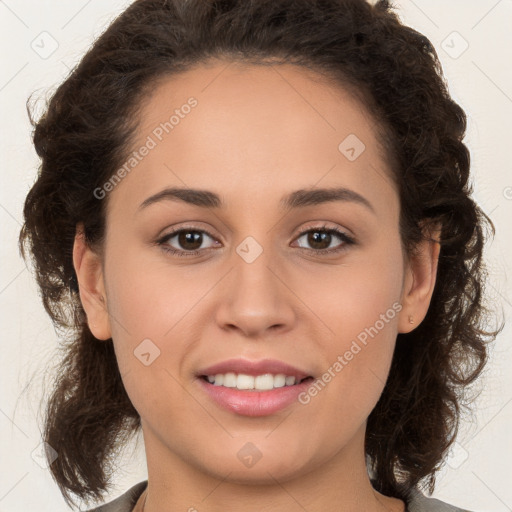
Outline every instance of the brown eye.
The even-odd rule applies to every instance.
[[[323,250],[329,248],[333,237],[331,233],[325,232],[315,231],[311,231],[306,234],[308,243],[313,249],[318,250]]]
[[[203,240],[201,232],[195,231],[182,231],[177,234],[177,239],[178,245],[182,248],[186,250],[196,250],[200,248],[202,244]]]
[[[325,254],[342,251],[349,245],[355,244],[355,240],[345,233],[335,228],[322,227],[320,228],[314,228],[303,231],[297,239],[300,247],[320,254],[325,252]],[[336,239],[342,242],[336,244]],[[305,240],[301,242],[301,238]],[[336,246],[332,246],[333,242]]]
[[[204,230],[192,229],[184,228],[173,232],[166,235],[156,242],[166,251],[178,256],[193,256],[204,250],[208,249],[214,246],[217,242],[214,237]],[[204,247],[203,244],[207,242],[209,238],[214,243],[209,246]]]

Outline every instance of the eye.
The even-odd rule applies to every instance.
[[[302,231],[297,240],[299,242],[299,246],[315,253],[324,254],[328,254],[340,252],[346,250],[346,246],[355,244],[354,238],[337,228],[330,228],[325,225],[321,227],[313,228]],[[337,240],[335,239],[341,240],[342,243],[334,246],[330,245]],[[306,247],[306,244],[310,244],[311,248]]]
[[[183,229],[176,230],[166,235],[157,241],[157,244],[161,246],[163,250],[172,254],[179,256],[193,256],[198,254],[203,250],[211,248],[212,246],[205,248],[203,244],[208,238],[214,241],[213,246],[217,242],[212,235],[203,229],[187,228],[181,228]]]

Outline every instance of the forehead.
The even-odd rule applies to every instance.
[[[212,61],[185,72],[161,79],[141,106],[137,138],[130,151],[145,153],[133,161],[127,177],[114,191],[112,201],[125,188],[123,195],[133,203],[165,186],[169,185],[206,188],[239,198],[242,190],[246,190],[245,200],[255,196],[270,198],[274,192],[280,196],[291,189],[317,186],[346,185],[358,188],[393,189],[382,148],[377,139],[377,123],[365,105],[345,88],[328,81],[313,71],[292,65],[251,65],[220,61]]]

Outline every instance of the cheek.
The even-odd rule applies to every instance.
[[[403,267],[400,247],[398,242],[384,246],[375,243],[375,249],[358,251],[346,259],[346,263],[318,268],[305,274],[309,276],[305,279],[301,294],[313,308],[328,329],[329,337],[335,340],[345,340],[353,339],[380,320],[382,315],[386,315],[386,331],[396,324],[397,311],[400,307]]]
[[[106,280],[111,331],[118,361],[121,372],[128,372],[155,371],[165,362],[164,366],[174,373],[172,360],[168,357],[168,347],[171,340],[175,355],[185,351],[186,347],[179,347],[180,343],[186,343],[186,338],[175,335],[186,327],[187,315],[204,292],[199,283],[191,279],[185,280],[179,272],[170,273],[169,267],[160,258],[156,264],[154,258],[150,262],[147,253],[152,251],[122,250],[128,246],[112,241],[109,257],[106,263]],[[149,361],[151,365],[148,369],[144,363]]]
[[[117,250],[113,248],[110,253],[110,259],[105,266],[108,280],[109,311],[116,321],[123,324],[124,330],[135,336],[153,337],[157,339],[163,338],[187,313],[204,293],[209,281],[214,282],[213,276],[200,276],[196,270],[193,276],[184,266],[180,267],[166,262],[165,255],[158,253],[158,248],[128,251]],[[114,326],[122,336],[123,330]]]
[[[148,260],[144,251],[126,251],[113,249],[106,264],[108,303],[113,342],[119,367],[127,394],[134,406],[143,417],[152,417],[159,410],[163,421],[171,415],[182,416],[190,405],[180,387],[180,365],[195,337],[187,320],[193,317],[193,307],[205,292],[201,284],[176,272],[171,273],[169,267],[162,263]],[[173,396],[171,408],[166,398]]]
[[[385,385],[396,341],[398,316],[401,310],[402,256],[399,246],[394,250],[391,246],[384,251],[376,251],[354,259],[349,265],[337,267],[336,272],[321,281],[327,283],[310,297],[323,322],[329,329],[321,342],[327,361],[321,381],[329,381],[325,389],[330,398],[323,403],[335,404],[333,421],[338,429],[348,416],[364,421],[375,405]],[[311,291],[315,289],[311,284]]]

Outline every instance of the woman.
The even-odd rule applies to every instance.
[[[111,24],[53,96],[44,115],[34,125],[34,143],[43,166],[26,200],[20,248],[32,254],[46,309],[57,325],[72,328],[62,369],[47,408],[44,440],[59,453],[50,469],[65,498],[101,499],[107,490],[116,452],[141,428],[144,438],[149,478],[97,511],[220,510],[272,511],[325,510],[406,511],[461,510],[423,495],[420,485],[433,492],[436,473],[457,433],[465,386],[477,378],[486,363],[487,345],[497,334],[480,328],[487,314],[482,302],[484,227],[491,222],[469,196],[469,152],[463,142],[466,115],[447,93],[436,52],[427,38],[401,23],[385,0],[372,5],[362,0],[275,0],[269,1],[137,0]]]

